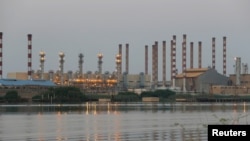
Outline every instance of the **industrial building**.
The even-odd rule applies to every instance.
[[[194,68],[192,69],[188,69],[184,72],[186,73],[177,74],[176,77],[176,87],[181,89],[182,90],[186,89],[185,90],[190,92],[209,93],[211,92],[211,86],[216,85],[220,85],[227,86],[229,81],[229,78],[219,73],[215,70],[211,68]]]

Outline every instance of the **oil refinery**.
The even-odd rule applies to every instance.
[[[138,74],[129,74],[129,44],[125,43],[125,63],[123,60],[122,48],[123,49],[122,44],[118,44],[118,51],[114,57],[114,62],[116,66],[115,71],[111,72],[107,71],[103,72],[102,68],[103,62],[102,60],[105,56],[101,52],[97,54],[97,71],[86,71],[83,69],[84,63],[84,57],[83,53],[78,53],[78,70],[65,72],[64,69],[65,58],[66,54],[62,51],[58,52],[59,63],[59,70],[49,70],[48,72],[44,72],[44,67],[46,64],[46,51],[39,51],[40,61],[40,67],[36,72],[32,67],[32,34],[27,34],[28,44],[28,53],[27,72],[8,72],[7,79],[26,80],[46,80],[54,82],[54,84],[61,86],[76,86],[89,93],[114,93],[118,91],[139,90],[170,89],[177,90],[183,92],[215,93],[223,93],[223,88],[236,85],[238,86],[247,87],[245,85],[239,84],[243,75],[237,73],[235,82],[235,74],[226,75],[227,70],[226,61],[226,36],[222,37],[223,43],[222,47],[218,48],[223,50],[222,58],[223,60],[222,64],[223,72],[221,73],[217,72],[215,67],[216,59],[215,50],[216,52],[216,38],[212,37],[211,53],[212,59],[211,61],[212,67],[203,67],[202,60],[202,42],[198,41],[198,67],[194,67],[194,42],[190,42],[190,57],[190,66],[187,66],[187,35],[183,34],[181,57],[177,56],[176,35],[173,36],[170,42],[170,46],[168,49],[166,41],[162,41],[162,45],[157,41],[156,40],[152,46],[152,73],[149,75],[149,45],[145,45],[144,73],[143,71]],[[2,47],[3,49],[2,42],[3,34],[1,31],[0,36],[0,76],[2,80]],[[162,64],[162,81],[159,81],[159,52],[161,52]],[[181,67],[182,71],[178,73],[176,59],[181,58],[182,61]],[[171,66],[169,74],[172,78],[168,81],[166,77],[167,75],[166,64]],[[167,58],[166,52],[170,52],[170,59],[167,63],[166,56]],[[237,70],[240,66],[238,63],[236,66]],[[125,65],[125,69],[122,68],[123,64]],[[159,49],[161,45],[163,49]],[[243,74],[247,75],[247,71]],[[247,68],[247,63],[244,67]],[[221,89],[217,90],[219,86]]]

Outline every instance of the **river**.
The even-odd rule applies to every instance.
[[[194,102],[172,103],[100,103],[90,102],[92,103],[74,104],[47,104],[0,105],[0,141],[54,141],[187,141],[191,140],[200,141],[207,141],[207,125],[212,124],[247,124],[250,120],[249,110],[250,108],[250,103],[200,103]]]

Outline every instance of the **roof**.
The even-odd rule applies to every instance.
[[[9,79],[0,79],[0,85],[5,86],[56,86],[52,81],[46,80],[25,80]]]
[[[208,68],[195,68],[191,69],[187,69],[186,72],[186,77],[188,78],[192,78],[197,77],[202,74],[208,70]],[[185,73],[180,73],[182,74],[178,74],[177,73],[176,78],[183,78],[184,74]]]

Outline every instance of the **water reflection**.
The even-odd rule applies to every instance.
[[[37,104],[23,105],[0,105],[0,140],[37,140],[41,141],[50,140],[55,140],[59,141],[66,140],[75,140],[80,141],[84,140],[91,141],[117,141],[130,140],[161,141],[170,140],[174,141],[178,140],[182,141],[187,140],[192,140],[203,141],[207,140],[207,124],[248,124],[249,118],[249,110],[250,103],[102,103],[88,102],[90,103],[77,104],[41,105]]]

